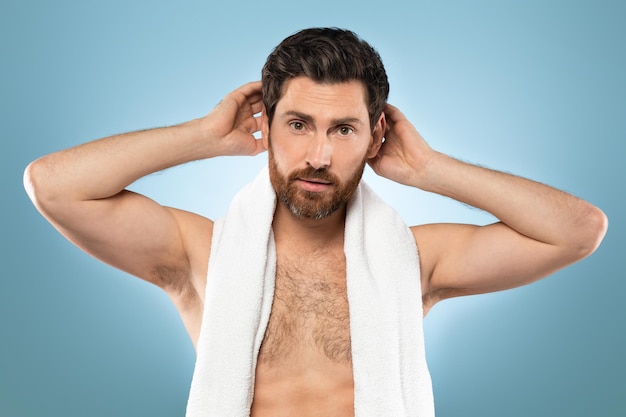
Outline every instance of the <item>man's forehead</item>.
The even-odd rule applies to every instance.
[[[301,76],[289,80],[285,82],[281,96],[277,103],[276,113],[297,112],[308,114],[311,110],[341,112],[334,117],[347,118],[364,118],[368,120],[368,115],[365,86],[361,81],[355,80],[334,83],[320,82],[315,81],[307,77]]]

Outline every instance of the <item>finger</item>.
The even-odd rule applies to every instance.
[[[257,132],[262,130],[263,121],[261,116],[257,116],[259,117],[255,117],[256,129]]]
[[[253,106],[262,105],[263,99],[262,89],[260,80],[257,82],[249,83],[244,87],[247,87],[243,92],[248,102]]]
[[[388,103],[385,106],[384,111],[387,121],[395,122],[399,120],[399,119],[403,117],[403,115],[398,108]]]
[[[251,97],[255,95],[262,95],[262,82],[260,81],[255,81],[244,84],[234,91],[236,91],[241,93],[247,97]]]
[[[247,104],[255,106],[262,102],[262,89],[260,81],[248,83],[238,88],[227,95],[227,98],[230,98],[234,100],[240,108]]]
[[[253,151],[251,154],[251,156],[253,156],[261,153],[267,150],[264,145],[263,140],[255,138],[254,141],[255,146]]]
[[[261,113],[261,112],[263,109],[263,104],[262,100],[261,100],[251,103],[251,106],[252,114],[256,114]]]
[[[259,116],[255,117],[251,117],[247,118],[243,121],[243,126],[245,127],[246,131],[252,134],[257,133],[255,132],[260,132],[262,127],[262,118]]]

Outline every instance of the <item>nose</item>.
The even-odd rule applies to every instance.
[[[320,169],[327,168],[331,165],[332,147],[331,140],[323,135],[315,135],[315,137],[311,138],[306,158],[309,165],[315,169]]]

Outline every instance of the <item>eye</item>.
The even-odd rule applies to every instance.
[[[304,130],[305,126],[305,125],[303,122],[299,121],[293,121],[289,123],[289,126],[293,129],[297,131],[301,131]]]
[[[354,132],[354,130],[352,127],[348,126],[340,126],[337,131],[341,136],[347,136]]]

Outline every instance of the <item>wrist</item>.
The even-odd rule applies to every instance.
[[[442,174],[447,170],[446,166],[453,162],[454,160],[445,154],[437,151],[431,150],[428,156],[424,158],[420,164],[420,168],[415,170],[410,185],[425,191],[432,192],[437,192],[438,184],[442,178]]]
[[[218,146],[219,142],[216,138],[211,128],[210,121],[208,121],[206,117],[200,117],[202,118],[193,119],[178,126],[184,131],[185,136],[191,139],[190,147],[193,151],[195,156],[194,159],[198,160],[211,158],[224,155]]]

